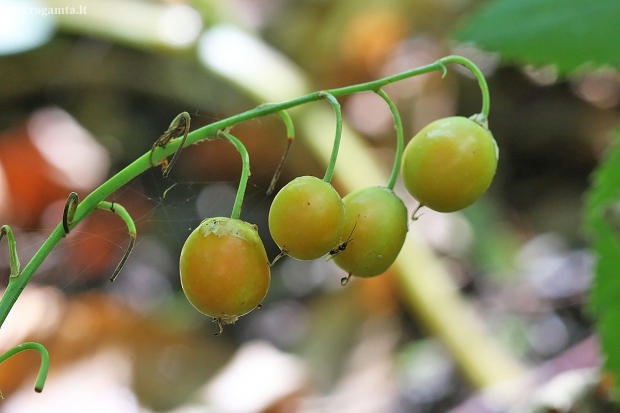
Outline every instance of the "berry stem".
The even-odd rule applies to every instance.
[[[332,106],[334,110],[336,118],[336,126],[335,137],[332,151],[330,159],[325,175],[323,179],[325,182],[330,183],[333,176],[334,171],[339,149],[341,139],[342,131],[342,116],[341,107],[339,103],[335,97],[331,94],[327,92],[319,92],[318,95],[319,98],[328,100]]]
[[[241,208],[247,185],[248,178],[250,174],[250,162],[247,150],[241,141],[227,132],[219,130],[216,137],[225,139],[234,145],[241,156],[243,165],[242,172],[238,188],[231,215],[232,219],[240,219]]]
[[[488,119],[490,107],[490,95],[487,82],[481,70],[471,61],[461,56],[450,55],[452,56],[447,56],[437,61],[441,65],[456,63],[461,65],[470,70],[477,80],[482,94],[482,104],[481,113],[484,117],[485,120]]]
[[[379,89],[375,92],[384,99],[388,105],[393,116],[397,139],[397,143],[395,159],[390,178],[386,188],[393,190],[399,174],[404,148],[404,134],[402,122],[399,112],[395,104],[383,89]]]

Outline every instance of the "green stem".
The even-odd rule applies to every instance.
[[[16,346],[0,356],[0,363],[1,363],[18,353],[25,350],[35,350],[39,352],[41,356],[41,364],[35,384],[35,391],[40,393],[43,389],[49,369],[50,360],[48,350],[42,345],[35,342],[27,342]]]
[[[16,242],[13,233],[11,229],[8,225],[3,225],[0,229],[0,241],[6,234],[9,248],[10,262],[10,276],[11,278],[19,276],[20,271],[20,262],[17,253],[16,246]]]
[[[319,98],[328,100],[332,106],[334,110],[336,118],[336,129],[334,142],[331,155],[324,178],[323,179],[325,182],[330,183],[333,176],[334,171],[339,149],[341,139],[342,131],[342,114],[341,107],[338,101],[331,93],[323,91],[324,92],[319,92]]]
[[[231,219],[239,219],[243,200],[247,185],[247,181],[250,174],[250,164],[249,155],[245,147],[242,142],[232,135],[224,131],[218,131],[217,137],[225,139],[234,145],[241,156],[243,165],[241,177],[231,215]]]
[[[383,89],[380,89],[375,92],[384,99],[388,105],[390,110],[393,115],[397,138],[397,143],[395,159],[390,178],[386,188],[393,190],[399,174],[403,154],[404,146],[404,134],[402,120],[397,108],[391,99]]]
[[[175,153],[183,140],[185,146],[189,146],[202,140],[213,139],[218,130],[223,130],[241,122],[272,114],[321,99],[327,94],[337,97],[365,91],[375,91],[386,85],[415,76],[439,70],[446,71],[446,64],[455,63],[460,64],[471,70],[478,80],[482,93],[482,114],[488,117],[489,105],[489,97],[488,88],[481,72],[471,61],[459,56],[447,56],[431,64],[373,81],[360,84],[312,93],[293,99],[278,103],[265,104],[222,120],[217,121],[189,133],[187,137],[172,139],[166,147],[158,149],[158,156],[165,157]],[[130,164],[96,189],[77,206],[72,222],[73,227],[77,225],[111,194],[151,167],[150,150]],[[15,302],[45,258],[50,254],[52,250],[62,239],[65,234],[61,221],[31,260],[23,269],[19,277],[9,277],[9,282],[0,302],[0,326],[4,322]]]

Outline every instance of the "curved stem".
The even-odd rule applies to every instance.
[[[433,63],[394,75],[373,81],[355,85],[332,89],[322,92],[316,92],[283,102],[272,104],[265,104],[222,120],[217,121],[188,133],[185,139],[172,139],[164,146],[158,148],[158,160],[177,152],[183,141],[183,146],[188,146],[203,140],[213,139],[218,130],[223,130],[242,122],[282,111],[327,97],[326,94],[336,97],[364,91],[375,91],[388,84],[429,72],[440,70],[445,71],[446,64],[455,63],[465,66],[477,77],[482,93],[482,116],[488,116],[489,106],[489,97],[488,88],[481,72],[471,61],[459,56],[447,56]],[[76,208],[72,222],[72,226],[76,226],[87,216],[95,210],[98,205],[114,192],[148,169],[152,167],[149,151],[130,164],[96,189],[81,202]],[[45,258],[50,254],[53,249],[62,239],[65,234],[61,221],[30,261],[21,271],[20,276],[9,278],[9,283],[0,302],[0,326],[4,322],[15,302]]]
[[[438,60],[438,63],[443,64],[457,63],[469,69],[476,78],[482,93],[482,107],[480,113],[484,116],[484,120],[488,119],[490,107],[490,94],[486,80],[480,69],[471,61],[461,56],[448,56]]]
[[[137,231],[133,220],[130,215],[122,205],[112,202],[103,201],[96,207],[99,209],[109,211],[121,217],[127,226],[128,231],[130,238],[129,244],[122,258],[110,278],[110,282],[114,282],[120,272],[133,249],[137,235]]]
[[[232,135],[224,131],[218,131],[217,137],[225,139],[234,145],[241,156],[243,164],[242,172],[231,216],[232,219],[239,219],[243,200],[247,184],[247,181],[250,174],[250,166],[249,155],[245,147],[242,142]]]
[[[336,119],[336,128],[335,137],[332,150],[331,156],[325,175],[323,179],[325,182],[330,183],[333,176],[334,171],[339,149],[341,139],[342,131],[342,116],[341,107],[339,103],[335,97],[328,92],[319,92],[318,96],[322,99],[327,99],[333,107],[335,113]]]
[[[14,235],[11,229],[8,225],[3,225],[0,229],[0,241],[6,234],[9,248],[10,262],[10,278],[17,277],[20,273],[20,262],[18,257]]]
[[[48,350],[42,345],[35,342],[27,342],[16,346],[0,356],[0,363],[1,363],[18,353],[22,351],[31,349],[39,352],[41,356],[41,364],[35,384],[35,391],[40,393],[43,389],[48,372],[50,360]]]
[[[404,134],[402,122],[399,112],[397,108],[391,99],[383,89],[380,89],[375,92],[384,99],[388,105],[393,116],[397,139],[397,143],[395,159],[390,178],[386,188],[393,190],[400,170],[404,147]]]
[[[284,164],[288,156],[291,147],[295,137],[295,131],[293,122],[290,116],[287,111],[282,110],[278,112],[284,123],[286,128],[287,138],[287,145],[284,153],[271,181],[268,189],[266,193],[268,196],[272,193],[275,188],[276,183],[279,177]]]

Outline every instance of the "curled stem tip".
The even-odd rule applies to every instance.
[[[149,156],[149,160],[152,167],[162,164],[163,173],[163,177],[166,178],[177,159],[184,145],[188,135],[190,127],[191,119],[190,115],[186,112],[182,112],[174,118],[166,131],[156,140],[151,149]],[[164,148],[172,139],[184,136],[178,148],[174,154],[172,159],[169,163],[166,158],[163,159],[157,163],[154,163],[153,156],[155,149],[159,147]]]
[[[239,219],[243,200],[247,185],[248,178],[250,174],[250,162],[247,150],[241,141],[226,131],[219,130],[216,136],[226,140],[233,144],[241,156],[243,165],[242,172],[238,189],[232,211],[231,216],[232,219]]]
[[[18,353],[25,350],[35,350],[39,352],[41,356],[41,365],[35,383],[34,390],[40,393],[43,389],[49,369],[50,358],[47,349],[41,344],[34,342],[26,342],[15,347],[0,356],[0,363],[1,363]]]
[[[386,188],[393,190],[397,180],[401,165],[404,147],[404,131],[401,117],[395,104],[383,89],[378,89],[375,93],[382,97],[388,105],[393,117],[396,133],[397,143],[395,159],[390,178]]]
[[[10,277],[12,278],[17,277],[20,273],[20,262],[18,257],[16,245],[16,241],[12,229],[7,225],[3,225],[0,229],[0,241],[6,234],[9,248],[10,262]]]
[[[163,172],[163,176],[165,179],[168,175],[171,169],[179,157],[180,153],[183,148],[189,132],[191,120],[190,115],[186,112],[182,112],[173,120],[168,130],[173,130],[173,137],[179,137],[183,134],[183,138],[178,148],[168,166]]]
[[[341,278],[340,282],[342,286],[346,286],[350,280],[352,275],[352,273],[348,273],[348,275],[342,278]]]
[[[124,266],[134,247],[137,233],[134,221],[126,210],[122,205],[113,202],[101,201],[97,207],[99,209],[109,211],[121,217],[126,224],[130,238],[129,244],[122,258],[110,278],[110,282],[114,282],[120,272]]]
[[[79,201],[79,195],[75,192],[71,192],[68,197],[66,201],[63,213],[62,223],[65,235],[69,234],[71,225],[73,221]]]
[[[110,282],[114,282],[118,276],[118,275],[124,266],[128,258],[134,247],[136,239],[136,234],[131,234],[130,232],[130,241],[128,246],[124,254],[109,280]]]
[[[442,71],[442,79],[446,77],[448,73],[448,71],[447,67],[443,62],[439,61],[438,62],[438,63]]]
[[[325,182],[330,183],[333,176],[335,165],[337,160],[338,152],[340,144],[342,132],[342,113],[340,104],[334,96],[327,92],[323,91],[318,93],[318,97],[322,99],[327,99],[333,107],[335,113],[336,119],[336,129],[334,142],[330,159],[325,175],[323,179]]]
[[[295,132],[293,123],[291,118],[289,114],[284,109],[278,112],[284,122],[286,127],[287,137],[287,145],[284,153],[271,181],[268,189],[266,193],[268,196],[272,193],[275,188],[276,183],[279,177],[284,164],[288,156],[291,147],[295,137]]]

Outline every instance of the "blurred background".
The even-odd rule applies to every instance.
[[[1,412],[220,412],[224,413],[335,412],[505,412],[531,402],[535,389],[566,370],[579,371],[564,382],[589,384],[600,358],[584,302],[591,280],[593,260],[581,228],[583,198],[592,172],[609,142],[619,116],[620,79],[614,71],[592,71],[560,79],[554,68],[507,65],[497,56],[456,41],[453,34],[483,2],[472,0],[177,0],[0,0],[0,223],[12,226],[23,266],[60,221],[68,193],[75,190],[82,198],[149,149],[180,111],[190,112],[192,130],[264,103],[289,99],[314,91],[368,81],[430,63],[448,54],[460,54],[474,61],[488,78],[491,96],[490,127],[501,149],[498,173],[486,196],[467,210],[450,215],[426,211],[411,226],[402,257],[386,275],[339,284],[343,273],[331,262],[282,259],[272,269],[272,285],[263,305],[214,338],[215,324],[192,308],[179,288],[178,257],[185,239],[203,218],[230,215],[241,168],[239,154],[225,141],[204,142],[185,149],[167,180],[154,167],[107,198],[125,206],[137,224],[137,244],[115,284],[108,281],[129,241],[123,221],[101,210],[88,217],[53,250],[21,296],[0,331],[0,350],[5,351],[24,341],[39,341],[50,350],[51,369],[43,394],[32,392],[40,355],[25,352],[0,365]],[[333,184],[343,196],[360,185],[385,185],[394,160],[395,140],[392,116],[382,100],[370,92],[340,98],[347,126]],[[481,109],[480,89],[472,76],[460,67],[449,67],[449,74],[431,73],[385,87],[402,115],[407,139],[432,120],[453,115],[471,116]],[[271,259],[280,252],[268,234],[267,215],[272,197],[265,194],[286,144],[284,125],[276,115],[238,124],[234,131],[250,151],[252,172],[241,218],[257,225]],[[316,103],[292,111],[298,135],[277,187],[300,175],[323,176],[335,126],[329,105]],[[9,275],[8,246],[0,243],[0,285],[6,286]],[[417,203],[398,184],[396,190],[412,212]],[[65,9],[65,14],[45,13],[50,7]]]

